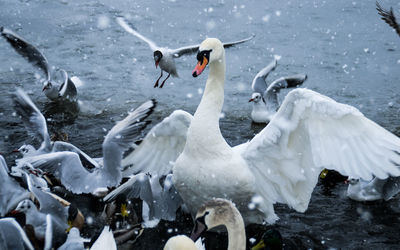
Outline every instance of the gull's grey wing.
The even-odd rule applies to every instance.
[[[116,18],[118,23],[124,30],[133,35],[146,42],[153,51],[158,50],[158,47],[154,42],[147,38],[142,35],[130,27],[130,26],[122,17],[118,17]]]
[[[115,200],[120,194],[125,194],[128,199],[133,198],[140,198],[148,203],[154,200],[151,191],[150,178],[147,174],[141,173],[131,177],[128,181],[121,185],[106,196],[102,199],[106,202],[110,202]]]
[[[382,198],[385,200],[389,200],[400,192],[400,177],[390,177],[385,181],[387,182],[383,185],[382,194]]]
[[[105,183],[101,175],[97,175],[93,174],[87,170],[83,167],[78,154],[71,152],[65,151],[63,152],[55,152],[28,157],[23,158],[18,160],[16,164],[20,164],[26,162],[30,163],[34,168],[38,168],[44,171],[52,173],[56,178],[60,180],[62,185],[67,189],[74,193],[80,194],[81,193],[90,193],[101,184]]]
[[[108,133],[104,140],[102,145],[103,151],[103,161],[105,166],[107,164],[120,166],[123,152],[130,147],[132,143],[138,140],[141,135],[142,130],[146,127],[149,121],[142,121],[146,118],[152,113],[156,105],[156,100],[149,100],[141,105],[133,111],[125,118],[117,123]]]
[[[9,170],[3,157],[0,154],[0,216],[4,216],[10,211],[16,207],[19,202],[30,197],[29,192],[24,189],[13,179],[9,175]]]
[[[173,174],[168,174],[165,179],[164,182],[163,189],[161,197],[161,203],[163,207],[161,210],[162,214],[162,219],[168,220],[170,221],[175,220],[176,216],[176,212],[179,207],[183,204],[183,201],[173,184],[172,178]]]
[[[18,114],[21,118],[24,124],[28,131],[28,133],[40,139],[42,143],[42,148],[50,152],[51,143],[47,128],[46,120],[42,114],[26,93],[21,89],[18,88],[16,92],[12,94],[12,101],[13,99],[14,108]]]
[[[46,75],[48,82],[50,79],[50,69],[46,57],[34,46],[21,37],[10,30],[5,28],[1,28],[1,34],[14,49],[18,53],[25,58],[31,63],[35,66],[39,67]]]
[[[397,33],[400,37],[400,27],[396,20],[396,19],[393,12],[393,8],[391,6],[390,11],[388,11],[383,9],[377,1],[376,4],[376,9],[378,10],[378,14],[383,17],[380,18],[383,20],[393,28]]]
[[[187,55],[190,54],[195,53],[198,51],[200,44],[196,44],[198,45],[192,45],[179,48],[175,49],[171,49],[170,52],[173,56],[173,57],[177,58],[183,55]],[[235,45],[251,40],[253,37],[254,39],[254,34],[253,36],[240,40],[231,42],[223,43],[224,48],[228,48]]]
[[[85,163],[89,165],[89,168],[100,168],[100,164],[95,160],[89,156],[84,152],[75,146],[67,142],[59,141],[55,141],[52,148],[52,152],[56,152],[69,151],[74,152],[78,154],[81,160],[83,165],[85,165]]]
[[[76,87],[74,83],[69,77],[66,71],[65,70],[61,70],[63,74],[64,78],[64,82],[60,85],[59,90],[59,96],[67,99],[71,101],[76,101],[77,99],[77,91]]]
[[[32,185],[29,175],[26,174],[27,181],[28,185],[28,189],[34,194],[35,198],[39,201],[40,207],[40,211],[41,213],[50,214],[57,220],[61,223],[66,223],[68,218],[68,214],[66,209],[59,201],[49,194],[44,192],[41,190]]]
[[[0,249],[25,249],[34,250],[33,246],[29,240],[25,232],[21,227],[15,220],[14,218],[2,218],[4,219],[0,219]]]
[[[267,87],[266,79],[270,72],[271,72],[276,68],[277,64],[277,60],[275,59],[271,62],[265,67],[258,72],[254,78],[251,86],[254,93],[255,92],[260,93],[262,96],[265,91],[266,91]]]
[[[286,88],[293,88],[299,86],[307,79],[307,75],[305,74],[298,74],[290,76],[284,77],[279,78],[271,83],[268,87],[263,96],[266,103],[266,105],[267,109],[271,111],[275,111],[279,108],[278,97],[279,96],[277,96],[281,89]]]

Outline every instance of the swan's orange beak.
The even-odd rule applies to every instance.
[[[203,60],[199,61],[198,62],[192,73],[193,77],[196,77],[200,75],[203,71],[207,65],[208,64],[208,60],[205,55],[204,57],[203,55]]]

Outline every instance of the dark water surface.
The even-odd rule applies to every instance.
[[[62,68],[81,79],[84,85],[79,88],[80,112],[78,116],[60,112],[61,108],[50,103],[41,91],[40,77],[32,66],[16,54],[4,40],[0,38],[0,151],[11,166],[17,156],[9,152],[25,143],[33,143],[11,107],[10,94],[18,86],[27,91],[48,120],[50,133],[65,132],[71,142],[93,156],[101,156],[101,143],[108,130],[132,108],[150,98],[158,100],[158,106],[151,118],[154,124],[178,108],[193,113],[198,105],[207,74],[195,79],[190,76],[196,61],[194,56],[187,56],[176,60],[180,78],[170,78],[163,89],[154,89],[153,85],[159,74],[155,68],[151,52],[145,43],[126,33],[115,21],[115,17],[124,16],[140,32],[158,43],[172,48],[199,43],[206,37],[217,37],[226,42],[257,34],[252,41],[226,51],[227,71],[224,116],[221,120],[221,131],[232,146],[244,142],[261,130],[262,126],[252,125],[249,116],[252,106],[247,102],[251,94],[250,84],[255,74],[276,56],[280,57],[278,68],[269,76],[271,81],[283,75],[305,72],[309,77],[304,86],[329,96],[338,101],[356,106],[367,116],[390,131],[400,136],[400,38],[379,17],[375,9],[375,0],[296,1],[225,1],[221,0],[193,1],[174,0],[166,1],[124,1],[120,0],[76,1],[64,1],[42,0],[32,1],[0,0],[0,24],[15,31],[43,51],[51,65]],[[278,204],[276,210],[280,219],[276,226],[285,238],[290,239],[301,248],[362,248],[395,249],[399,247],[400,206],[398,197],[386,203],[363,204],[351,201],[345,197],[346,185],[339,184],[327,191],[320,184],[315,190],[308,210],[303,215]],[[138,249],[158,249],[164,244],[164,240],[176,232],[170,228],[187,233],[192,223],[181,218],[179,222],[162,224],[155,229],[145,230],[141,239],[134,247]],[[400,2],[393,0],[382,0],[380,4],[386,8],[393,6],[396,16],[400,18]]]

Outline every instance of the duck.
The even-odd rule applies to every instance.
[[[224,226],[228,233],[228,250],[246,250],[246,240],[245,225],[242,216],[239,211],[236,207],[234,203],[229,200],[220,198],[214,198],[204,203],[198,210],[196,215],[193,229],[190,237],[193,241],[193,242],[197,241],[203,232],[207,231],[219,226]]]
[[[43,83],[43,91],[47,98],[53,101],[62,101],[67,100],[70,102],[77,102],[77,89],[75,83],[79,79],[75,77],[70,78],[68,74],[65,70],[61,69],[59,71],[63,78],[63,80],[60,84],[56,82],[54,76],[51,72],[51,67],[50,67],[46,58],[43,53],[32,44],[14,32],[4,27],[0,27],[0,33],[6,40],[15,50],[19,54],[26,59],[32,64],[37,67],[46,75],[46,79]]]
[[[225,68],[225,51],[222,42],[215,38],[208,38],[201,43],[197,56],[198,63],[192,73],[193,77],[198,77],[209,65],[209,71],[203,95],[188,129],[185,147],[172,167],[174,185],[190,213],[194,215],[204,202],[214,197],[218,197],[233,200],[247,224],[254,223],[260,224],[264,222],[272,224],[279,218],[274,211],[274,204],[279,202],[285,204],[299,212],[306,212],[314,188],[318,181],[319,174],[324,168],[336,170],[345,176],[355,176],[369,180],[375,176],[386,179],[389,175],[400,176],[400,157],[396,152],[400,152],[400,139],[363,115],[359,110],[352,106],[339,103],[328,97],[309,89],[295,88],[288,93],[271,121],[251,140],[233,147],[226,142],[220,131],[219,120],[224,100]]]
[[[253,92],[250,100],[248,101],[253,103],[252,107],[251,118],[254,123],[268,123],[279,108],[278,95],[281,89],[288,88],[294,88],[300,86],[307,79],[307,75],[303,73],[278,78],[268,85],[266,79],[271,71],[275,69],[277,65],[277,60],[275,59],[257,73],[253,80],[251,85]]]
[[[160,65],[161,73],[159,77],[155,83],[154,88],[158,87],[162,88],[167,79],[172,75],[174,77],[178,77],[177,69],[175,63],[175,58],[194,53],[198,50],[199,45],[187,46],[175,49],[170,49],[166,47],[160,47],[156,45],[156,43],[149,39],[144,36],[130,27],[123,17],[117,17],[117,22],[124,30],[140,39],[148,44],[150,48],[153,52],[153,56],[155,63],[156,68]],[[224,47],[229,47],[251,40],[254,36],[253,36],[240,40],[232,42],[224,43]],[[159,86],[159,80],[162,78],[164,70],[168,75]]]

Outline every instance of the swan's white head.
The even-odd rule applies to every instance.
[[[191,236],[192,241],[196,241],[200,237],[201,233],[207,230],[221,225],[225,225],[231,222],[235,221],[240,214],[236,207],[231,201],[225,199],[221,199],[217,198],[219,199],[214,199],[207,202],[199,208],[196,216],[195,223]]]
[[[222,42],[216,38],[207,38],[207,39],[203,41],[200,45],[197,57],[198,62],[195,68],[192,73],[193,77],[196,77],[201,74],[207,65],[217,61],[220,62],[224,59],[224,50]]]

